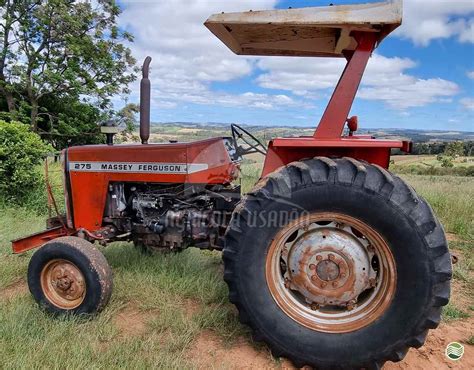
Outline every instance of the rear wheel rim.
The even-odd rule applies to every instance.
[[[375,230],[360,220],[344,214],[331,212],[316,212],[298,218],[280,230],[271,243],[266,259],[265,273],[268,287],[276,303],[287,315],[300,324],[316,331],[332,333],[352,332],[370,324],[382,315],[390,305],[396,290],[396,268],[394,258],[387,243]]]
[[[68,310],[76,308],[81,305],[85,297],[86,289],[86,285],[84,276],[78,267],[71,262],[64,259],[55,259],[48,262],[43,268],[41,272],[40,279],[42,290],[47,300],[55,306],[61,309]]]

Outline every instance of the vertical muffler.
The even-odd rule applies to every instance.
[[[149,78],[149,67],[151,60],[152,60],[150,56],[147,56],[144,61],[142,68],[142,78],[140,84],[140,136],[142,144],[148,144],[148,140],[150,135],[150,114],[151,84]]]

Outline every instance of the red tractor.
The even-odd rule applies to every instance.
[[[187,143],[148,144],[150,107],[149,57],[144,62],[141,89],[140,144],[113,145],[113,129],[106,127],[108,145],[71,147],[62,152],[66,214],[49,219],[47,230],[12,242],[14,254],[40,247],[31,258],[28,270],[29,289],[37,302],[51,313],[93,314],[103,309],[112,294],[112,273],[106,260],[94,242],[104,245],[116,241],[130,241],[147,250],[181,250],[189,246],[223,251],[224,277],[229,289],[229,299],[238,308],[240,321],[251,327],[255,339],[267,343],[275,356],[289,358],[298,366],[308,365],[320,368],[380,368],[385,361],[401,361],[410,347],[422,347],[429,329],[438,327],[442,307],[448,303],[450,291],[451,261],[443,229],[427,202],[400,178],[388,171],[391,148],[410,151],[410,142],[378,139],[357,133],[357,117],[347,117],[370,55],[378,44],[401,23],[401,1],[372,4],[218,14],[210,17],[204,24],[235,53],[245,55],[343,57],[348,62],[313,136],[276,138],[269,142],[268,149],[247,131],[233,124],[231,137],[222,137]],[[255,152],[266,154],[261,178],[252,190],[241,197],[237,180],[241,156]]]

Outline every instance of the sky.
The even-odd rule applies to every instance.
[[[236,56],[202,24],[210,14],[223,12],[305,7],[374,2],[369,0],[168,0],[120,0],[122,12],[119,18],[120,27],[132,33],[136,39],[129,46],[140,65],[147,54],[152,57],[150,76],[152,87],[152,107],[151,118],[153,122],[211,122],[259,125],[284,125],[313,127],[317,125],[346,62],[337,58],[261,57]],[[358,115],[360,128],[394,128],[463,131],[474,131],[474,0],[404,0],[403,25],[385,39],[370,59],[350,115]],[[126,102],[138,102],[139,81],[131,85],[131,96],[116,98],[115,104],[118,108]]]

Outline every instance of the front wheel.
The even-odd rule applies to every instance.
[[[428,204],[399,178],[377,166],[365,164],[350,158],[342,159],[317,158],[290,164],[265,178],[238,204],[227,233],[224,251],[225,279],[229,287],[231,301],[236,304],[242,322],[252,327],[255,339],[267,342],[275,355],[289,358],[298,366],[308,365],[319,368],[378,368],[387,360],[400,361],[409,348],[423,345],[428,329],[438,326],[442,306],[448,303],[451,263],[444,232]]]
[[[93,245],[89,242],[80,238],[70,236],[55,239],[47,243],[34,253],[29,264],[28,271],[28,283],[30,291],[36,301],[49,312],[55,314],[63,313],[90,314],[101,311],[109,301],[112,291],[112,272],[103,254]]]

